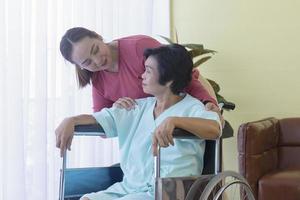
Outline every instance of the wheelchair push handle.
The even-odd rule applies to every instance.
[[[235,108],[235,104],[231,102],[221,102],[220,104],[219,102],[219,107],[222,111],[225,110],[234,110]]]

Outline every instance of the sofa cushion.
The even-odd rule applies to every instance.
[[[293,200],[299,200],[300,198],[300,168],[292,169],[291,169],[280,171],[275,171],[264,176],[259,180],[258,185],[259,189],[258,200],[286,200],[284,199]]]

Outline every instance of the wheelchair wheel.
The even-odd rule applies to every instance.
[[[211,179],[206,186],[203,191],[199,199],[200,200],[206,200],[210,199],[215,200],[239,199],[248,200],[255,200],[255,199],[250,186],[247,182],[245,178],[239,174],[233,171],[225,171],[218,174]]]

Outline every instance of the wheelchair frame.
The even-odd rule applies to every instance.
[[[208,160],[209,159],[208,163],[205,162],[203,172],[206,174],[216,174],[221,171],[220,148],[220,139],[216,139],[218,140],[208,140],[206,141],[210,143],[205,146],[214,146],[214,160],[212,161],[210,157],[212,155],[207,155],[207,151],[204,156],[206,156]],[[90,125],[81,125],[75,126],[75,129],[74,136],[105,136],[105,134],[103,128],[98,124],[92,124]],[[67,169],[67,164],[66,166],[67,158],[67,152],[65,152],[63,156],[62,169],[61,168],[60,181],[59,196],[59,200],[64,200],[65,198],[65,173]],[[175,129],[173,134],[175,139],[197,139],[198,137],[184,130],[180,129]],[[155,169],[155,176],[156,180],[160,180],[160,148],[158,148],[158,156],[156,156],[155,161]],[[211,154],[211,152],[208,153]]]
[[[233,130],[229,123],[225,121],[225,126],[222,131],[226,130],[225,136],[224,134],[219,138],[215,140],[206,140],[206,146],[204,156],[204,166],[201,177],[194,177],[194,183],[190,185],[189,191],[184,198],[186,200],[191,200],[195,198],[195,193],[201,182],[206,184],[203,189],[201,194],[199,200],[206,200],[211,198],[211,194],[213,194],[212,198],[216,200],[220,197],[227,188],[235,184],[239,185],[243,187],[243,189],[240,194],[247,194],[247,200],[254,200],[254,197],[251,188],[244,177],[237,173],[232,171],[221,172],[222,166],[221,167],[222,161],[221,157],[222,149],[222,138],[225,138],[233,136]],[[105,136],[103,128],[98,124],[93,124],[91,125],[83,125],[75,126],[75,136]],[[155,200],[163,200],[162,193],[163,192],[159,193],[159,187],[162,186],[162,180],[166,178],[160,178],[160,147],[158,147],[158,157],[157,155],[154,161],[155,166]],[[62,167],[60,177],[59,200],[65,200],[65,175],[67,154],[65,151],[63,158]],[[197,139],[198,137],[184,130],[180,129],[175,129],[173,134],[174,138],[179,139]],[[235,109],[235,105],[228,102],[220,106],[221,108],[231,110]],[[225,184],[225,178],[227,178],[230,177],[237,179]],[[211,150],[213,144],[214,146],[214,161],[211,160]],[[214,191],[215,188],[218,191]],[[118,171],[115,173],[119,173]],[[216,196],[214,195],[216,192]]]
[[[213,173],[211,174],[211,169],[207,168],[208,163],[205,163],[205,159],[206,155],[204,153],[204,166],[203,171],[201,177],[201,182],[206,183],[210,181],[211,177],[205,176],[207,177],[203,177],[206,175],[217,175],[221,170],[221,159],[220,140],[222,140],[222,138],[218,138],[215,140],[206,140],[206,142],[214,142],[214,156]],[[163,188],[164,182],[166,183],[171,181],[172,182],[176,181],[176,178],[166,178],[161,178],[160,173],[160,162],[161,156],[160,151],[161,147],[159,145],[158,148],[158,154],[155,158],[155,163],[154,161],[155,169],[155,200],[162,200],[164,199],[163,194]],[[173,137],[177,139],[201,139],[194,135],[182,129],[175,129],[173,133]],[[195,181],[199,179],[199,177],[179,177],[181,178],[177,178],[180,182],[190,182],[192,178]],[[194,191],[189,191],[186,196],[194,196]],[[207,148],[207,147],[206,145],[205,152],[206,154]],[[189,197],[186,198],[189,199]],[[193,183],[192,186],[194,185]],[[189,190],[191,189],[190,187]]]

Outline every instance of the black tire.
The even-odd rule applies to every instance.
[[[207,184],[200,197],[199,200],[207,200],[212,197],[212,192],[213,194],[213,200],[218,200],[221,195],[222,197],[222,195],[226,189],[233,185],[238,185],[242,187],[242,191],[243,191],[241,195],[246,195],[246,199],[251,200],[255,200],[255,199],[250,186],[247,182],[245,178],[239,174],[233,171],[225,171],[220,173],[219,173],[210,180],[208,184]],[[234,181],[228,183],[224,182],[225,179],[230,177],[234,179]]]

